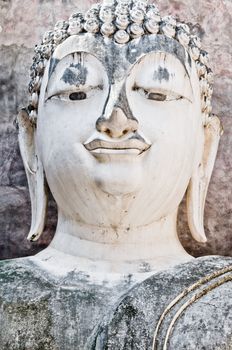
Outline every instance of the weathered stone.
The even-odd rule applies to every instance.
[[[30,201],[27,187],[17,186],[0,186],[0,220],[1,224],[0,247],[1,258],[4,259],[11,257],[25,256],[37,253],[48,245],[54,234],[54,230],[51,230],[51,227],[55,227],[56,223],[56,210],[52,200],[49,205],[50,218],[45,228],[45,233],[38,242],[32,244],[26,238],[30,228]],[[18,215],[14,215],[16,211]]]
[[[232,258],[206,257],[157,273],[140,283],[136,284],[132,277],[126,276],[116,283],[96,283],[87,275],[75,270],[61,279],[40,269],[30,258],[1,262],[0,267],[0,338],[1,350],[74,350],[78,349],[95,350],[109,349],[114,350],[151,349],[156,326],[158,321],[168,304],[186,288],[203,278],[219,270],[232,265]],[[231,289],[232,272],[228,272],[186,295],[166,316],[158,333],[158,345],[156,350],[163,349],[164,337],[171,320],[182,304],[204,288],[225,278],[230,278],[230,281],[210,291],[191,305],[182,313],[174,326],[170,339],[168,349],[189,350],[204,349],[230,350],[232,343],[232,308]]]
[[[196,256],[217,253],[224,255],[231,255],[231,249],[230,228],[232,224],[231,191],[232,184],[231,173],[231,133],[232,123],[229,118],[232,107],[232,91],[231,44],[230,46],[232,6],[230,0],[196,1],[164,1],[158,0],[157,3],[163,13],[167,12],[178,15],[182,20],[198,23],[196,30],[202,37],[204,47],[210,53],[211,61],[215,75],[215,86],[213,100],[214,110],[221,118],[225,128],[225,133],[221,140],[218,157],[207,199],[205,219],[206,230],[209,241],[205,244],[198,244],[191,239],[186,221],[185,210],[183,205],[180,214],[179,231],[183,244],[190,253]],[[27,84],[29,80],[28,70],[33,52],[33,46],[39,42],[46,28],[53,28],[55,21],[66,16],[77,9],[85,11],[93,1],[79,1],[75,6],[72,2],[48,1],[38,1],[32,4],[29,0],[21,2],[18,0],[13,2],[0,1],[0,25],[2,29],[0,36],[1,51],[0,49],[1,81],[0,88],[2,92],[0,116],[1,123],[12,123],[17,113],[18,106],[24,107],[27,103]],[[4,141],[8,137],[8,145],[12,152],[4,152],[4,166],[1,171],[1,185],[14,186],[26,180],[20,169],[20,174],[15,170],[13,163],[22,164],[18,153],[16,161],[15,147],[16,143],[16,134],[10,135],[5,131]],[[30,222],[29,202],[22,203],[25,209],[23,214],[25,222]],[[10,231],[6,231],[5,243],[9,246],[8,257],[14,256],[10,250]],[[27,233],[19,230],[17,236],[20,242]],[[13,215],[16,220],[21,220],[16,210]],[[14,169],[5,168],[6,163],[11,163]],[[54,230],[54,226],[50,226],[49,231]],[[7,222],[5,227],[11,226]],[[26,254],[31,254],[29,249]],[[10,160],[14,157],[14,163]],[[19,255],[23,254],[19,250]]]
[[[89,276],[80,271],[74,271],[60,278],[41,270],[30,258],[25,258],[18,260],[4,261],[0,263],[0,342],[1,350],[25,350],[29,349],[38,350],[69,350],[84,349],[88,339],[97,324],[101,321],[102,317],[113,305],[116,301],[118,297],[131,288],[133,284],[129,276],[122,277],[121,281],[113,286],[106,281],[101,284],[95,284]]]
[[[10,46],[4,45],[1,46],[0,57],[0,69],[1,73],[0,78],[0,115],[1,125],[8,123],[12,124],[16,117],[18,110],[27,104],[28,99],[27,94],[28,72],[28,68],[31,62],[32,52],[33,50],[23,47],[18,46],[16,42],[15,44]]]
[[[152,345],[156,328],[159,320],[164,311],[171,302],[187,288],[199,281],[206,275],[210,274],[231,264],[232,260],[224,258],[211,257],[209,258],[199,258],[194,261],[154,275],[124,294],[115,309],[109,312],[93,335],[89,344],[91,349],[103,350],[110,349],[122,350],[127,349],[152,349]],[[232,275],[231,271],[202,285],[188,293],[175,304],[165,316],[157,334],[155,350],[164,349],[164,340],[171,322],[182,306],[194,296],[206,289],[205,293],[181,312],[172,329],[167,346],[171,350],[196,350],[214,349],[223,350],[228,350],[232,348],[232,306],[231,295]],[[210,287],[217,283],[219,285],[210,291]],[[220,285],[224,278],[230,280]]]
[[[26,256],[37,252],[48,244],[53,236],[54,228],[56,224],[56,211],[54,201],[50,200],[49,209],[50,214],[45,234],[38,243],[31,244],[26,239],[30,226],[30,203],[28,187],[24,169],[18,146],[17,129],[10,123],[4,123],[0,128],[0,220],[1,224],[0,245],[0,253],[1,259],[6,259],[11,257]]]
[[[24,240],[20,245],[21,255],[40,250],[50,238],[43,235],[50,189],[58,206],[58,220],[53,216],[45,232],[57,221],[55,237],[47,248],[32,257],[0,262],[0,349],[26,350],[123,349],[151,349],[154,337],[154,350],[165,349],[230,349],[232,344],[230,291],[232,280],[232,258],[210,257],[194,259],[183,249],[176,232],[177,212],[186,189],[189,232],[197,242],[207,242],[203,224],[205,200],[222,131],[219,117],[211,115],[212,79],[207,60],[207,53],[201,50],[200,39],[194,33],[206,39],[204,28],[200,24],[187,26],[171,16],[160,16],[154,6],[147,8],[145,3],[134,0],[106,11],[105,2],[87,12],[84,21],[69,28],[66,20],[57,22],[54,33],[45,33],[42,44],[36,48],[31,72],[30,93],[30,105],[17,115],[19,145],[27,177],[32,213],[29,240],[35,241],[42,237],[35,247]],[[14,81],[21,80],[26,89],[24,77],[20,69],[5,67],[5,59],[10,52],[12,66],[23,68],[25,63],[24,56],[30,58],[30,49],[11,44],[12,33],[9,27],[3,52],[5,77],[2,81],[3,110],[1,176],[1,208],[3,240],[10,239],[10,245],[5,245],[1,256],[14,255],[22,230],[29,231],[24,220],[30,215],[25,177],[19,155],[16,133],[11,124],[18,103],[27,104]],[[158,17],[158,24],[144,22],[148,31],[144,31],[142,24],[146,7],[146,18]],[[127,32],[123,26],[121,15],[126,11],[129,15]],[[82,18],[80,14],[71,16],[70,22]],[[224,173],[228,166],[224,164],[217,169]],[[202,246],[194,244],[195,249],[202,253]],[[5,16],[3,23],[6,29],[9,17]],[[18,216],[12,220],[12,212],[17,212]],[[4,12],[11,5],[4,4]],[[214,226],[208,220],[208,229]],[[114,9],[116,19],[112,24]],[[13,144],[14,153],[10,153]]]
[[[221,119],[225,130],[225,131],[220,141],[218,155],[216,160],[212,178],[209,188],[206,202],[205,215],[205,225],[208,242],[204,244],[200,244],[192,240],[186,221],[186,206],[184,201],[182,204],[179,213],[178,230],[181,241],[189,253],[195,256],[201,256],[211,254],[218,254],[226,256],[231,256],[232,246],[231,232],[232,218],[232,198],[231,185],[232,181],[231,177],[232,161],[231,153],[232,145],[231,131],[232,129],[232,119],[226,117]]]

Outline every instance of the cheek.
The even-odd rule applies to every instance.
[[[42,157],[42,161],[47,181],[54,198],[60,207],[70,213],[73,211],[73,205],[80,208],[86,196],[85,189],[89,188],[88,183],[94,168],[94,164],[86,150],[80,141],[81,136],[74,126],[71,127],[66,125],[60,127],[58,122],[54,128],[48,125],[46,130],[41,127],[37,129],[41,136],[38,135],[39,145],[39,152]]]
[[[162,164],[168,168],[171,163],[172,165],[172,172],[177,172],[186,166],[186,173],[189,175],[195,162],[195,158],[201,143],[198,138],[201,137],[202,122],[200,113],[187,101],[177,102],[166,103],[166,106],[159,106],[157,108],[153,108],[153,115],[151,115],[152,111],[152,107],[145,118],[143,118],[140,124],[143,132],[152,142],[155,152],[154,156],[157,160],[157,164]]]
[[[152,213],[157,211],[158,215],[164,214],[158,208],[162,208],[162,204],[168,208],[176,208],[183,196],[185,192],[192,174],[196,161],[196,155],[198,155],[201,147],[202,131],[202,125],[201,116],[198,106],[195,106],[187,101],[180,101],[164,103],[157,103],[150,102],[145,104],[137,100],[132,112],[139,121],[139,130],[145,137],[151,141],[152,145],[147,158],[145,159],[146,179],[146,186],[145,191],[150,194],[147,199],[149,205],[156,209]]]
[[[39,109],[39,112],[37,126],[37,136],[39,151],[45,162],[49,154],[50,156],[58,153],[71,155],[76,144],[83,144],[96,130],[96,121],[101,116],[105,98],[104,96],[98,96],[94,98],[76,103],[72,103],[54,100],[49,102]]]
[[[196,139],[196,134],[199,133],[199,129],[201,126],[201,115],[199,106],[193,104],[186,100],[181,100],[166,102],[148,101],[138,94],[132,94],[132,97],[129,102],[133,114],[139,122],[139,129],[152,143],[163,142],[168,145],[175,147],[186,147],[186,143],[191,150]]]

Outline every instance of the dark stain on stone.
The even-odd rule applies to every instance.
[[[135,139],[140,141],[145,142],[144,138],[136,132],[135,132],[131,138],[128,139]]]
[[[135,317],[137,313],[137,311],[133,305],[128,304],[127,306],[126,304],[126,306],[123,311],[124,311],[125,314],[129,319]],[[127,299],[126,297],[125,300]]]
[[[79,86],[80,85],[85,85],[86,83],[87,76],[88,72],[87,68],[82,65],[79,63],[77,64],[71,64],[69,68],[66,69],[62,77],[61,76],[61,80],[65,82],[66,84]]]
[[[15,90],[15,86],[13,82],[15,78],[12,73],[9,78],[10,79],[0,79],[0,100],[4,100],[3,99],[6,95],[9,102],[9,104],[15,101],[15,96],[16,92]]]
[[[191,69],[192,66],[192,63],[190,54],[188,53],[187,52],[188,59],[188,63]]]
[[[134,117],[130,107],[128,101],[125,89],[125,85],[119,95],[117,102],[115,104],[115,108],[117,107],[121,109],[124,113],[127,118],[129,119],[136,120],[136,118]]]
[[[142,262],[139,267],[140,272],[150,272],[151,270],[150,264],[146,262]]]
[[[186,23],[188,24],[190,28],[192,33],[197,36],[201,38],[199,39],[203,39],[204,35],[205,35],[205,31],[201,25],[199,24],[201,23],[192,24],[194,23]]]
[[[124,86],[121,91],[116,102],[115,103],[114,108],[120,108],[128,119],[135,120],[137,121],[138,120],[134,117],[128,102],[127,96],[126,95],[125,86]],[[102,112],[102,116],[98,118],[97,122],[95,123],[98,124],[104,122],[106,119],[105,113],[106,109],[110,96],[110,90],[105,104]],[[109,117],[108,115],[107,117]]]
[[[153,79],[155,80],[159,80],[161,82],[162,80],[169,81],[170,75],[167,69],[168,68],[165,68],[160,66],[159,65],[158,70],[155,71],[153,75]]]
[[[111,85],[116,83],[117,80],[120,80],[124,78],[128,67],[128,62],[123,59],[122,58],[122,52],[120,52],[118,47],[116,46],[114,42],[112,42],[110,46],[107,49],[107,56],[111,57],[110,58],[108,64],[107,69],[109,80],[109,82]],[[124,53],[124,48],[123,51]]]
[[[127,60],[131,63],[135,62],[137,59],[143,52],[144,47],[143,46],[140,38],[139,44],[135,42],[130,42],[127,46],[126,56]]]
[[[49,72],[49,80],[52,74],[55,70],[56,67],[59,62],[59,59],[53,58],[52,57],[50,61]]]

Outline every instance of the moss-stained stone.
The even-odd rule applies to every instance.
[[[83,349],[92,331],[100,321],[106,311],[110,309],[120,295],[126,290],[131,289],[131,283],[129,279],[123,279],[113,288],[107,281],[100,284],[94,284],[89,277],[81,272],[72,272],[61,278],[57,278],[42,270],[34,264],[32,259],[26,258],[7,261],[0,262],[0,349],[3,350],[72,350]]]
[[[50,283],[44,281],[35,276],[32,271],[28,270],[23,264],[15,264],[15,262],[2,262],[0,269],[0,303],[1,307],[0,312],[0,346],[1,350],[24,350],[28,349],[39,350],[54,350],[58,348],[55,345],[54,338],[52,334],[53,322],[50,306],[52,291]]]
[[[208,257],[198,259],[155,274],[144,281],[133,286],[129,279],[124,278],[113,284],[106,281],[100,284],[93,283],[88,275],[75,271],[61,278],[55,277],[42,270],[29,258],[0,262],[0,350],[75,350],[79,349],[92,350],[143,350],[151,349],[154,334],[157,323],[163,311],[172,300],[187,287],[193,284],[201,278],[227,266],[232,266],[232,258]],[[212,350],[225,350],[232,349],[232,282],[230,281],[214,289],[195,302],[181,314],[174,327],[171,335],[168,349],[173,350]],[[171,320],[182,304],[188,300],[193,294],[200,291],[202,287],[184,297],[167,315],[158,334],[158,345],[157,350],[162,349],[165,335]],[[232,277],[232,271],[213,281],[217,281],[226,276]]]
[[[232,258],[227,258],[221,259],[217,257],[209,257],[207,258],[200,258],[192,262],[178,266],[163,272],[158,273],[144,281],[127,293],[114,310],[103,320],[91,341],[92,350],[104,350],[108,349],[115,350],[126,350],[131,349],[143,350],[152,349],[153,339],[156,327],[161,315],[170,302],[185,289],[203,277],[223,268],[231,265],[231,272],[224,275],[198,288],[181,299],[169,313],[165,317],[157,337],[156,350],[162,350],[166,333],[172,319],[179,310],[182,305],[194,295],[222,278],[230,276],[231,280],[206,294],[191,305],[181,314],[174,326],[169,340],[167,349],[172,350],[220,350],[225,350],[232,349],[232,294],[231,290],[232,284]]]

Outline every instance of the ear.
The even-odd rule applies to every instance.
[[[187,208],[188,222],[191,233],[194,239],[199,242],[204,243],[207,241],[204,229],[204,211],[206,196],[214,165],[218,148],[219,141],[223,131],[219,118],[215,116],[211,116],[207,124],[204,129],[205,141],[204,145],[204,149],[201,162],[197,168],[194,172],[189,185],[187,193]]]
[[[19,136],[18,134],[20,150],[26,172],[29,188],[31,203],[31,228],[28,236],[28,240],[35,241],[39,238],[43,231],[45,223],[46,212],[47,206],[47,197],[44,173],[42,163],[39,156],[36,148],[35,137],[35,133],[36,127],[30,119],[27,111],[24,109],[19,112],[17,119],[17,122],[19,130]]]

